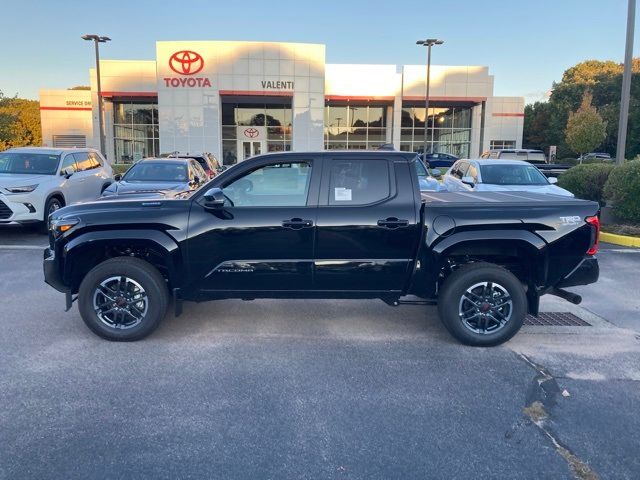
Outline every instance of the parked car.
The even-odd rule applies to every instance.
[[[104,189],[112,183],[112,169],[99,152],[90,148],[62,148],[20,147],[0,152],[0,223],[30,223],[45,222],[49,214],[63,206],[79,202],[96,200]]]
[[[441,168],[446,169],[450,168],[453,163],[459,158],[454,155],[446,153],[427,153],[425,158],[424,154],[422,157],[426,164],[430,168]]]
[[[433,169],[430,174],[420,158],[416,162],[416,166],[420,190],[422,192],[434,192],[447,191],[446,187],[439,180],[441,173],[439,169]]]
[[[392,306],[400,305],[405,294],[419,297],[425,305],[437,303],[441,320],[452,335],[465,344],[488,346],[505,342],[519,330],[527,313],[537,314],[540,295],[553,294],[578,304],[581,298],[563,288],[596,282],[598,275],[598,203],[579,199],[523,192],[450,193],[432,193],[421,199],[415,153],[383,151],[280,153],[252,157],[217,176],[203,189],[167,200],[95,202],[67,207],[55,212],[50,219],[50,244],[44,253],[45,282],[65,294],[67,310],[76,299],[83,320],[94,333],[110,340],[129,341],[144,338],[160,324],[172,297],[176,316],[182,312],[182,302],[235,298],[329,298],[380,299]]]
[[[578,157],[578,161],[581,163],[586,160],[599,160],[604,162],[608,162],[612,161],[610,154],[606,153],[600,153],[592,152],[590,153],[586,153]]]
[[[108,198],[125,195],[129,196],[133,194],[146,197],[153,196],[173,196],[181,192],[198,188],[208,180],[208,176],[196,160],[189,158],[148,158],[139,161],[130,167],[128,171],[122,176],[116,175],[116,181],[104,190],[101,197]]]
[[[540,169],[546,177],[557,177],[573,166],[572,165],[560,164],[550,164],[542,150],[528,149],[495,149],[483,153],[480,158],[489,159],[494,159],[517,160],[525,161],[534,165]]]
[[[206,152],[199,154],[183,154],[178,152],[174,152],[167,157],[169,158],[191,158],[197,161],[206,173],[209,178],[213,178],[219,173],[223,170],[220,164],[213,154]]]
[[[447,190],[460,192],[469,191],[479,192],[490,191],[523,191],[573,197],[572,193],[556,185],[557,178],[548,178],[533,165],[525,161],[513,160],[473,159],[464,159],[456,162],[443,177],[443,182]]]

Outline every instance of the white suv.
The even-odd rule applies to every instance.
[[[86,148],[64,148],[20,147],[0,152],[0,224],[19,223],[46,222],[50,213],[66,205],[79,202],[96,200],[105,188],[113,182],[113,173],[111,167],[97,150]]]

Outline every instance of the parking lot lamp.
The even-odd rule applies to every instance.
[[[424,40],[418,40],[415,44],[427,47],[427,60],[426,71],[425,94],[425,107],[424,130],[424,135],[423,158],[426,163],[428,136],[427,129],[429,105],[430,77],[431,51],[432,46],[436,45],[440,45],[444,43],[444,41],[439,39],[428,39]]]
[[[95,56],[96,66],[97,86],[98,108],[98,114],[100,149],[101,153],[106,157],[105,146],[105,139],[103,119],[103,105],[101,87],[100,62],[99,57],[99,43],[105,43],[111,40],[109,37],[92,34],[86,34],[81,36],[82,39],[88,41],[93,41],[95,46]]]

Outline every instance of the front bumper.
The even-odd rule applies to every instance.
[[[63,283],[59,262],[55,255],[55,251],[47,247],[44,251],[43,265],[44,277],[46,283],[55,289],[63,293],[70,293],[70,289]]]
[[[557,288],[563,288],[581,285],[585,285],[597,282],[599,275],[599,265],[596,257],[585,257],[575,269],[556,285]]]
[[[10,195],[0,194],[0,201],[4,205],[0,205],[0,224],[8,224],[31,223],[43,220],[43,207],[40,203],[40,200],[29,194],[16,194]]]

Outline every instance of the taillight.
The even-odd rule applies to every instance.
[[[599,245],[598,243],[599,239],[600,224],[598,216],[586,217],[585,221],[592,227],[590,246],[586,253],[589,255],[594,255],[597,253]]]

